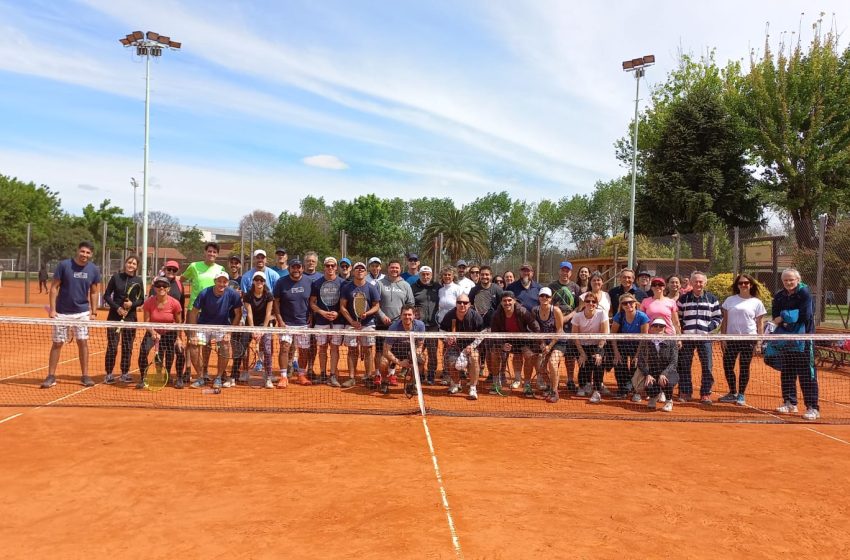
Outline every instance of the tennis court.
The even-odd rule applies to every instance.
[[[826,558],[850,557],[850,515],[845,498],[850,492],[850,425],[828,422],[848,416],[843,373],[822,371],[824,423],[789,423],[769,412],[779,392],[769,378],[753,375],[752,406],[744,410],[719,405],[709,412],[696,405],[677,405],[671,419],[622,402],[604,400],[600,408],[566,397],[558,414],[542,401],[487,396],[475,403],[445,395],[445,388],[422,388],[429,414],[420,417],[416,399],[408,400],[397,390],[386,396],[320,387],[297,387],[269,392],[242,386],[213,396],[169,387],[156,394],[115,386],[81,387],[73,349],[65,348],[58,386],[46,392],[36,388],[44,369],[25,375],[3,369],[0,384],[0,469],[5,473],[0,509],[4,524],[4,557],[179,558],[624,558],[772,558],[798,555]],[[2,339],[5,364],[22,352],[7,335]],[[92,371],[97,380],[102,357],[93,346]],[[38,331],[31,340],[43,337],[45,354],[50,334]]]

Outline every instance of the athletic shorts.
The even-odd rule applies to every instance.
[[[358,336],[351,334],[346,334],[344,338],[344,344],[349,347],[357,347],[358,345],[362,347],[371,347],[375,345],[376,338],[374,335]],[[365,333],[369,332],[374,333],[375,329],[374,325],[367,326],[357,331],[349,325],[344,329],[348,332],[356,332]]]
[[[84,325],[56,325],[53,327],[52,340],[55,343],[65,343],[69,341],[68,330],[73,329],[73,336],[78,340],[88,340],[88,327]],[[72,314],[57,314],[57,319],[76,322],[90,321],[90,311]]]
[[[189,336],[190,344],[203,345],[214,342],[219,342],[223,340],[227,334],[226,331],[218,329],[207,329],[200,331],[192,331]]]
[[[341,332],[339,335],[316,334],[315,336],[317,344],[321,346],[327,344],[329,340],[331,345],[338,346],[342,344],[343,340],[343,336]],[[346,325],[338,324],[331,325],[323,325],[315,327],[324,329],[331,328],[335,330],[343,330]]]
[[[310,347],[310,338],[309,334],[299,334],[284,334],[280,335],[279,339],[281,343],[291,344],[294,340],[296,347],[304,349]],[[309,328],[306,326],[287,326],[287,330],[306,330]]]

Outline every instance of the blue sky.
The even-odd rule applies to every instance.
[[[743,58],[763,45],[766,22],[770,21],[771,37],[801,28],[806,42],[819,11],[843,33],[850,25],[850,5],[846,2],[569,2],[565,0],[413,1],[235,2],[154,0],[0,1],[0,172],[57,189],[68,212],[107,197],[130,213],[134,205],[130,177],[142,177],[144,63],[117,40],[130,32],[153,30],[184,44],[152,63],[151,155],[149,209],[170,212],[186,224],[233,226],[253,208],[294,211],[303,195],[312,194],[330,201],[371,193],[386,197],[449,196],[460,205],[492,191],[508,190],[512,196],[534,201],[591,192],[594,183],[627,173],[614,158],[613,142],[624,134],[633,113],[634,79],[622,71],[620,61],[652,53],[659,63],[648,72],[641,91],[673,69],[679,50],[697,54],[716,47],[718,60]]]

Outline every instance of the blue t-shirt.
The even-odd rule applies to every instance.
[[[101,284],[101,275],[97,266],[89,262],[81,266],[72,259],[65,259],[58,264],[54,273],[54,279],[60,280],[60,287],[56,302],[56,312],[63,314],[76,314],[90,311],[89,296],[92,285]]]
[[[388,339],[391,345],[391,351],[395,354],[402,353],[406,355],[410,355],[410,342],[408,338],[397,338],[393,337]],[[425,322],[414,318],[411,330],[416,333],[426,331]],[[396,319],[389,327],[388,331],[401,332],[406,332],[402,325],[401,319]],[[417,343],[422,339],[415,339]]]
[[[325,275],[321,271],[317,271],[313,273],[308,273],[305,272],[301,275],[311,281],[311,283],[314,282]]]
[[[312,283],[311,291],[311,295],[316,297],[316,303],[319,308],[324,311],[330,311],[338,313],[336,320],[330,321],[318,313],[314,313],[314,322],[316,326],[326,326],[330,324],[346,324],[345,320],[339,312],[339,302],[342,289],[345,284],[343,279],[336,277],[332,280],[328,280],[323,275]],[[330,299],[327,303],[323,300],[321,291],[326,284],[332,285],[331,294],[325,299]]]
[[[401,274],[402,278],[405,280],[412,286],[420,279],[420,275],[418,274],[410,274],[409,272],[405,271],[405,272]]]
[[[253,276],[257,269],[252,268],[241,276],[240,282],[243,294],[251,291],[253,280]],[[277,272],[269,267],[265,267],[264,272],[266,280],[266,285],[271,292],[273,288],[280,276]]]
[[[311,291],[311,282],[307,277],[303,276],[296,281],[288,275],[278,280],[275,285],[274,290],[274,297],[279,300],[280,313],[285,324],[289,326],[307,326],[307,316]]]
[[[620,324],[620,333],[629,334],[641,334],[641,326],[650,322],[648,315],[642,311],[637,311],[635,318],[631,323],[627,322],[624,312],[620,311],[614,315],[613,322]]]
[[[214,291],[216,287],[212,286],[202,290],[194,302],[193,307],[200,311],[198,318],[198,324],[213,325],[230,325],[233,310],[242,310],[242,300],[239,292],[227,286],[221,296],[216,296]]]
[[[341,289],[341,299],[347,300],[347,309],[352,318],[357,320],[353,305],[354,298],[356,294],[362,292],[367,300],[366,310],[371,309],[375,302],[380,303],[380,292],[377,286],[367,282],[362,286],[358,286],[351,282],[346,282]],[[360,320],[363,327],[374,325],[377,313],[365,317],[365,320]]]
[[[266,267],[278,273],[279,278],[282,278],[289,275],[289,273],[288,269],[282,269],[278,267]]]
[[[541,285],[533,280],[532,281],[527,289],[522,285],[521,280],[517,280],[506,287],[506,289],[514,294],[517,301],[523,305],[527,310],[531,311],[535,306],[539,304],[538,298]]]

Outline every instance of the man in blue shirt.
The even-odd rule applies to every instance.
[[[278,273],[267,265],[267,256],[265,251],[261,249],[256,249],[253,254],[254,262],[254,267],[245,272],[241,279],[242,293],[246,293],[250,292],[255,272],[263,272],[266,278],[266,286],[272,291],[275,284],[280,277]]]
[[[540,284],[533,280],[534,272],[532,266],[528,263],[523,263],[520,269],[520,278],[506,287],[506,290],[512,292],[519,303],[530,312],[538,303],[538,297],[540,288]]]
[[[412,286],[418,281],[419,277],[420,262],[417,254],[411,253],[408,257],[408,269],[400,276]]]
[[[41,386],[46,389],[52,387],[56,384],[55,374],[63,345],[70,340],[68,335],[69,329],[73,329],[73,335],[77,343],[82,376],[81,383],[86,387],[94,386],[94,382],[88,375],[89,354],[87,341],[88,331],[84,323],[91,319],[96,319],[98,287],[101,281],[101,275],[97,266],[90,262],[93,255],[93,245],[87,241],[81,241],[78,246],[77,253],[74,258],[61,261],[56,268],[49,291],[49,318],[54,319],[63,319],[77,322],[75,326],[54,326],[48,368],[48,374]]]
[[[278,273],[279,277],[283,277],[288,275],[288,257],[286,249],[281,247],[278,247],[275,252],[276,263],[274,266],[270,266],[271,269]]]
[[[214,285],[204,289],[199,293],[188,316],[188,324],[216,326],[238,325],[241,320],[242,301],[238,291],[228,287],[229,275],[221,270],[214,276]],[[223,384],[222,381],[230,355],[230,333],[219,329],[211,328],[206,330],[194,331],[190,337],[190,358],[197,372],[202,372],[199,377],[191,386],[195,388],[202,388],[208,375],[208,367],[212,344],[220,344],[219,357],[217,363],[217,375],[213,384],[213,388],[230,387],[235,385],[233,378]]]
[[[278,281],[274,288],[274,312],[278,327],[285,327],[288,331],[299,330],[308,330],[308,312],[312,286],[311,280],[303,275],[303,265],[300,259],[295,258],[289,262],[289,274]],[[281,344],[279,352],[278,361],[281,372],[281,378],[278,387],[284,388],[288,385],[287,375],[298,375],[298,382],[303,385],[311,385],[304,369],[298,369],[294,354],[297,347],[299,353],[304,352],[309,352],[310,344],[310,334],[295,334],[282,334],[280,338]],[[301,364],[306,364],[306,358]]]

